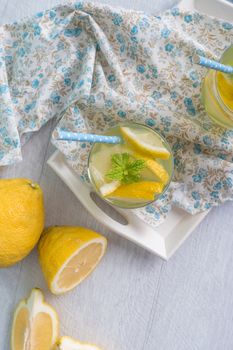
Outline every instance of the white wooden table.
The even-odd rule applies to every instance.
[[[83,225],[94,229],[107,236],[109,243],[106,256],[95,272],[75,290],[63,296],[55,297],[48,291],[38,265],[37,252],[35,251],[22,262],[10,268],[0,270],[0,350],[10,350],[9,340],[12,312],[18,300],[28,294],[32,287],[37,286],[44,290],[47,300],[56,307],[61,319],[61,334],[71,335],[81,340],[93,342],[107,350],[233,350],[233,203],[227,203],[218,208],[213,209],[204,221],[169,262],[165,262],[110,232],[99,224],[88,214],[70,191],[45,163],[54,150],[49,142],[51,131],[55,125],[51,122],[31,138],[23,149],[24,161],[14,166],[0,168],[0,177],[29,177],[39,182],[44,190],[46,211],[46,225]],[[5,23],[25,16],[57,4],[59,0],[40,1],[32,0],[0,0],[0,22]],[[145,0],[109,0],[105,2],[153,12],[161,3]]]

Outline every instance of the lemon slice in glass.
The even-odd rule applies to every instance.
[[[158,182],[146,181],[143,181],[135,183],[122,185],[115,190],[110,196],[112,198],[121,198],[134,199],[145,200],[145,201],[149,200],[154,200],[156,194],[158,194],[162,193],[164,186],[164,184]]]
[[[136,128],[132,130],[131,128],[127,127],[121,127],[120,129],[123,137],[137,152],[157,158],[165,159],[169,159],[170,155],[170,153],[164,145],[162,141],[151,132],[146,131],[144,130],[136,129]]]
[[[99,189],[100,192],[103,197],[105,197],[109,195],[115,191],[121,184],[120,181],[111,181],[113,182],[103,184]]]
[[[155,160],[151,158],[140,153],[135,153],[135,152],[131,154],[137,159],[142,159],[145,161],[146,167],[152,171],[152,173],[156,175],[159,180],[165,184],[169,181],[169,175],[165,168],[159,163]]]

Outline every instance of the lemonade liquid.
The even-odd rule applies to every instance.
[[[233,75],[227,74],[210,69],[207,74],[203,82],[202,89],[202,100],[206,110],[211,119],[225,128],[233,129]],[[233,45],[224,52],[220,62],[226,65],[233,66]]]
[[[88,166],[89,177],[96,192],[102,197],[103,197],[100,191],[101,186],[112,181],[108,179],[107,175],[111,169],[112,165],[112,155],[115,154],[127,153],[133,156],[137,153],[137,158],[140,159],[140,155],[135,150],[130,143],[124,141],[122,144],[110,144],[98,143],[94,144],[91,150],[89,158],[89,168]],[[108,130],[104,135],[114,135],[122,137],[121,128],[122,126],[126,126],[135,133],[140,138],[143,134],[143,138],[158,141],[171,153],[169,159],[162,159],[150,157],[152,159],[156,160],[166,171],[169,176],[164,185],[163,192],[164,193],[170,182],[173,171],[173,162],[172,153],[169,144],[159,134],[149,127],[135,123],[129,124],[120,124]],[[106,200],[112,204],[125,208],[134,208],[141,207],[152,201],[132,198],[114,198],[110,195],[104,198]],[[140,183],[141,181],[162,182],[146,165],[141,172]],[[162,194],[155,196],[155,200]]]

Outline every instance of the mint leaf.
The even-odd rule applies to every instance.
[[[125,184],[133,183],[139,181],[139,180],[141,176],[141,171],[145,166],[145,161],[140,159],[135,160],[130,158],[132,158],[129,153],[115,153],[117,154],[113,154],[111,158],[112,168],[107,174],[107,178],[113,180],[117,180]]]

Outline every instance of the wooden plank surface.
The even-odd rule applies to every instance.
[[[106,235],[109,243],[106,256],[95,272],[75,290],[63,296],[55,297],[49,293],[40,270],[36,250],[22,262],[10,268],[0,270],[0,350],[8,350],[12,312],[18,300],[28,294],[32,287],[37,286],[43,289],[49,302],[56,307],[61,319],[61,334],[66,334],[95,343],[106,350],[233,350],[233,333],[232,329],[233,313],[233,203],[227,203],[218,208],[215,208],[169,262],[165,262],[110,232],[92,218],[69,190],[47,165],[46,161],[55,149],[49,142],[51,131],[55,123],[51,122],[31,138],[23,149],[23,162],[10,167],[0,168],[0,177],[29,177],[39,182],[45,192],[46,225],[85,225]],[[59,1],[32,1],[0,0],[1,23],[7,22],[50,6]],[[123,2],[130,7],[152,8],[153,1],[133,1]],[[113,4],[122,3],[115,0]]]

